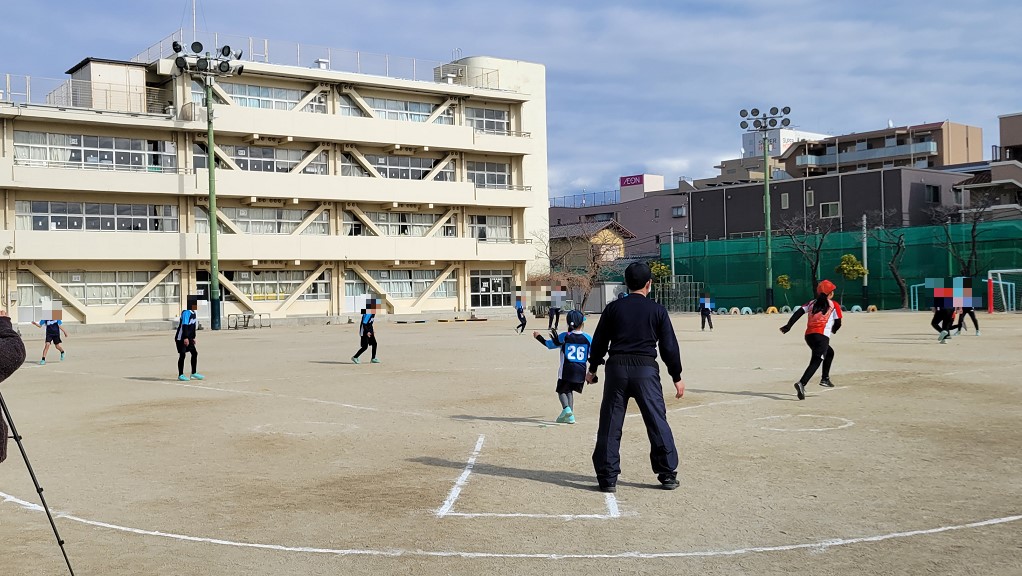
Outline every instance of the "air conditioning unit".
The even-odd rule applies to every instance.
[[[467,75],[467,66],[460,64],[444,64],[434,69],[434,81],[439,83],[458,84],[464,84],[464,79]]]

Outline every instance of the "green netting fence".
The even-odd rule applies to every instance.
[[[713,296],[716,306],[758,308],[766,305],[765,296],[766,281],[765,242],[763,237],[678,243],[674,245],[676,274],[690,275]],[[834,272],[843,254],[852,254],[862,259],[862,232],[831,233],[826,239],[821,257],[819,277],[832,280],[838,287],[837,296],[844,307],[875,305],[881,309],[896,309],[902,306],[899,289],[887,265],[894,249],[871,238],[867,240],[869,302],[863,301],[862,280],[847,281]],[[958,267],[939,240],[944,234],[941,226],[904,228],[906,247],[899,270],[908,285],[923,283],[926,279],[958,276]],[[982,289],[985,303],[985,275],[987,270],[1022,268],[1022,221],[981,222],[978,240],[978,261],[982,272],[974,285]],[[811,268],[786,238],[775,236],[772,243],[775,306],[802,304],[812,297]],[[970,238],[970,224],[951,224],[951,235],[962,251],[967,251]],[[776,277],[787,274],[793,286],[786,291],[776,285]],[[670,266],[670,244],[661,245],[661,261]]]

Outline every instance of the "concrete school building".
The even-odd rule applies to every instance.
[[[224,295],[223,314],[261,312],[276,318],[353,314],[366,294],[378,294],[390,314],[508,309],[528,270],[548,267],[533,238],[548,231],[545,69],[542,65],[487,57],[466,57],[443,63],[388,57],[384,61],[344,50],[270,50],[268,40],[245,39],[234,43],[245,50],[243,74],[218,78],[214,90],[219,275]],[[188,45],[179,32],[129,61],[87,58],[67,71],[71,79],[55,81],[0,73],[0,192],[3,196],[1,295],[15,323],[39,320],[50,301],[62,300],[65,321],[95,324],[171,319],[180,312],[188,294],[208,293],[210,259],[206,119],[202,80],[175,66],[172,40]],[[204,50],[215,51],[222,45],[210,37]]]

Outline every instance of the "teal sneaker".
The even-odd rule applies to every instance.
[[[568,408],[565,408],[556,419],[556,423],[566,423],[569,416],[571,414]]]
[[[372,358],[371,363],[376,364],[378,364],[382,362],[377,358]]]
[[[65,358],[65,352],[61,352],[60,355],[60,359],[62,362]]]
[[[360,364],[360,362],[359,358],[353,356],[352,358],[351,356],[351,360],[353,364]]]
[[[190,379],[195,380],[204,380],[204,376],[201,374],[197,373],[193,373],[190,378]]]
[[[182,374],[178,376],[178,380],[181,381],[188,381],[189,379],[188,377]]]
[[[41,359],[43,360],[40,360],[39,365],[45,365],[46,363],[45,359]]]
[[[576,420],[574,415],[572,414],[574,413],[570,413],[565,421],[569,424],[575,424]]]

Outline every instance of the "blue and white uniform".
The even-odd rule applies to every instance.
[[[564,332],[557,335],[557,340],[549,340],[539,337],[548,349],[560,349],[560,364],[558,372],[557,393],[582,392],[585,383],[586,367],[593,338],[587,333],[578,330],[570,332]]]

